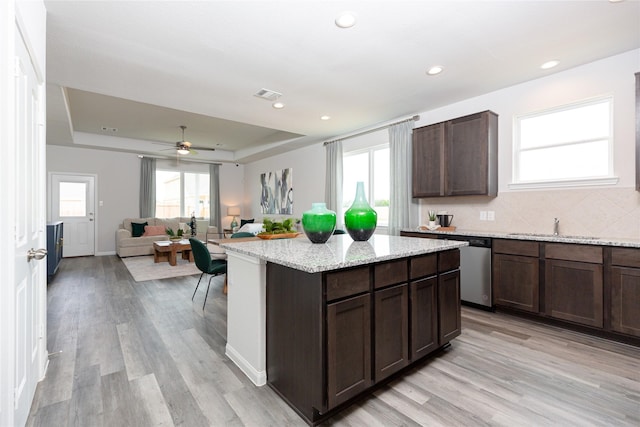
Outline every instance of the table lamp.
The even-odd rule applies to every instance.
[[[236,217],[240,215],[241,211],[239,206],[232,206],[227,208],[227,215],[233,217],[229,227],[233,230],[238,226],[238,224],[236,218]]]

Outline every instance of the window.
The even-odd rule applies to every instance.
[[[87,192],[87,184],[83,182],[60,182],[59,187],[59,217],[85,217],[87,204],[86,200]]]
[[[162,218],[169,218],[183,216],[191,216],[193,212],[197,218],[209,218],[209,173],[198,173],[163,170],[156,170],[156,216]]]
[[[343,213],[351,206],[355,197],[356,183],[363,180],[368,203],[376,210],[378,217],[377,222],[378,226],[388,226],[390,193],[390,161],[388,144],[363,150],[344,153],[343,158]]]
[[[510,187],[527,186],[551,186],[601,184],[616,183],[613,176],[612,99],[608,97],[569,105],[533,114],[517,117],[515,124],[513,176],[515,182]]]

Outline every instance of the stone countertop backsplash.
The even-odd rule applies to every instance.
[[[334,270],[389,260],[448,250],[469,246],[467,242],[450,241],[444,240],[407,238],[398,236],[374,235],[367,242],[354,242],[348,234],[334,235],[324,244],[313,244],[305,235],[295,238],[224,243],[220,246],[229,252],[235,252],[310,273],[314,273]]]
[[[425,231],[417,229],[403,229],[402,231],[442,236],[451,235],[457,235],[475,237],[486,237],[503,239],[526,240],[556,243],[566,243],[592,245],[640,248],[640,239],[628,238],[629,239],[570,235],[564,235],[561,233],[558,235],[539,233],[529,233],[486,231],[458,229],[454,231],[449,231],[427,230]]]

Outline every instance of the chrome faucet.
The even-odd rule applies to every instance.
[[[560,222],[558,218],[554,218],[554,222],[553,235],[559,235],[559,222]]]

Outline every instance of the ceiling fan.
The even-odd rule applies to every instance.
[[[186,131],[186,126],[182,125],[178,127],[180,127],[182,131],[182,136],[181,141],[175,142],[175,147],[177,155],[185,155],[192,154],[196,155],[199,153],[194,149],[202,150],[215,151],[215,148],[203,147],[194,147],[191,142],[185,140],[184,135],[185,129]]]

